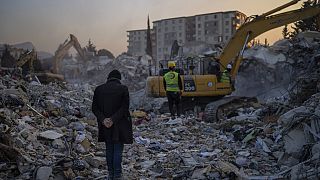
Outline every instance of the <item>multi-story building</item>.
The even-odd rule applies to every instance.
[[[134,56],[141,56],[146,54],[147,40],[147,31],[146,29],[143,29],[139,30],[133,30],[127,31],[127,35],[128,39],[127,41],[129,44],[127,48],[128,48],[128,53]]]
[[[233,34],[240,26],[242,24],[245,22],[246,17],[243,13],[236,11],[230,11],[228,12],[221,12],[205,14],[197,15],[195,17],[196,41],[200,41],[205,42],[209,44],[216,44],[225,43],[230,39]]]
[[[128,53],[134,56],[142,56],[146,54],[147,42],[147,31],[146,29],[143,29],[139,30],[133,30],[127,31],[127,33],[128,41],[127,39],[128,44],[127,49],[128,47]],[[153,49],[152,47],[153,50],[155,45],[156,47],[155,35],[152,29],[151,32],[151,37],[152,45]],[[156,55],[154,51],[152,55]]]
[[[177,40],[180,46],[187,46],[191,44],[223,45],[226,44],[233,34],[245,21],[246,15],[238,11],[229,11],[225,12],[220,12],[204,14],[186,17],[180,17],[158,20],[153,22],[152,40],[153,42],[153,58],[158,60],[164,60],[169,59],[171,52],[171,48],[174,41]],[[128,53],[135,55],[141,55],[145,54],[146,42],[146,30],[137,30],[135,31],[128,31],[129,42]]]

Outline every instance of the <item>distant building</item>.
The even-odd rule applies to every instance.
[[[225,45],[235,32],[245,21],[246,15],[238,11],[229,11],[225,12],[218,12],[185,17],[180,17],[158,20],[153,22],[152,40],[153,42],[153,58],[158,61],[162,60],[169,59],[171,52],[171,48],[174,41],[177,40],[180,46],[185,46],[189,44],[198,44],[221,45]],[[136,30],[128,31],[128,53],[137,56],[145,55],[146,43],[146,38],[147,30],[143,29],[144,30]]]

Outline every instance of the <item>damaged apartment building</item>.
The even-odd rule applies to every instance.
[[[245,22],[246,16],[244,13],[237,11],[229,11],[225,12],[218,12],[182,17],[171,18],[153,21],[153,29],[151,30],[151,34],[153,58],[158,61],[167,59],[170,57],[171,49],[173,42],[177,39],[179,46],[187,47],[189,51],[199,52],[202,44],[211,46],[218,45],[222,46],[228,42],[228,41],[239,27]],[[128,53],[135,56],[141,56],[146,54],[145,52],[147,45],[147,29],[142,29],[140,30],[133,30],[127,31],[128,43]]]

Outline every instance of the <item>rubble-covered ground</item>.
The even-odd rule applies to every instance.
[[[237,109],[233,116],[219,123],[207,123],[202,121],[200,113],[170,120],[168,114],[155,114],[154,112],[132,111],[134,134],[134,144],[125,146],[123,157],[124,179],[234,179],[238,178],[249,179],[315,179],[319,176],[320,138],[320,89],[319,38],[302,38],[293,40],[285,40],[279,45],[268,47],[257,47],[246,52],[248,60],[243,63],[236,85],[238,95],[251,95],[260,97],[262,102],[253,107]],[[103,179],[107,176],[104,143],[97,143],[97,128],[96,121],[91,111],[91,106],[94,86],[85,84],[52,83],[45,85],[35,82],[25,82],[17,71],[0,71],[0,179]],[[130,64],[132,57],[122,55],[121,59],[129,66],[121,70],[132,69],[126,72],[124,83],[135,88],[131,93],[132,102],[138,107],[143,103],[153,108],[160,102],[151,103],[144,97],[143,84],[134,84],[139,76],[142,79],[147,76],[149,69],[145,68],[138,72],[133,68],[137,62]],[[94,78],[101,79],[102,84],[108,74],[97,74]],[[123,64],[114,60],[110,69],[116,68]]]

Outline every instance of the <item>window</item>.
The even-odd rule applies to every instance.
[[[160,53],[162,49],[160,48],[158,48],[158,50]]]
[[[226,28],[225,31],[225,33],[229,33],[229,28]]]
[[[228,40],[229,38],[229,36],[225,36],[225,39]]]
[[[198,24],[198,28],[201,28],[201,24]]]
[[[214,24],[214,26],[217,26],[217,21],[215,21]]]
[[[175,24],[175,19],[173,19],[172,22],[172,24]]]
[[[215,19],[217,19],[217,15],[215,13],[214,18]]]
[[[182,33],[179,33],[179,37],[182,37]]]
[[[179,19],[179,23],[182,23],[182,19]]]
[[[165,24],[166,26],[168,22],[167,21],[163,21],[165,22]]]
[[[219,36],[218,38],[218,42],[222,42],[223,40],[222,36]]]
[[[229,21],[225,21],[225,25],[229,25]]]
[[[198,31],[198,34],[201,35],[201,31]]]
[[[224,18],[229,18],[229,14],[224,14]]]
[[[201,20],[201,17],[199,16],[196,18],[199,20]]]
[[[161,32],[161,28],[160,29],[159,27],[158,32]]]

